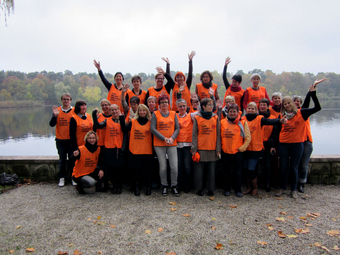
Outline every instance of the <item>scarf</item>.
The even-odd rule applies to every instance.
[[[208,120],[211,119],[212,115],[212,112],[206,112],[202,110],[200,112],[202,117]]]
[[[272,107],[275,112],[280,112],[281,110],[282,104],[278,105],[273,105]]]
[[[248,113],[245,115],[248,121],[253,121],[258,115],[255,113]]]
[[[145,117],[141,117],[139,116],[137,120],[140,125],[145,125],[149,120]]]
[[[246,137],[245,135],[244,128],[241,122],[240,121],[241,116],[238,114],[236,118],[232,118],[228,115],[230,114],[227,114],[227,118],[230,122],[234,122],[233,123],[238,125],[241,131],[241,137],[245,138]]]
[[[202,80],[202,84],[204,88],[209,89],[211,86],[212,88],[212,82],[211,81],[208,83],[203,83],[203,82]]]
[[[85,147],[92,153],[93,153],[97,150],[98,146],[96,141],[94,145],[92,145],[87,141],[86,140]]]
[[[241,86],[236,87],[230,86],[230,90],[234,92],[238,92],[238,91],[242,90]]]
[[[286,111],[285,110],[285,115],[287,119],[288,120],[292,119],[295,115],[296,113],[293,112],[289,113]]]

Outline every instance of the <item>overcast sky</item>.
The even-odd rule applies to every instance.
[[[92,59],[100,60],[103,72],[119,72],[135,74],[140,72],[155,73],[155,66],[166,66],[160,57],[169,57],[172,70],[187,72],[188,53],[195,49],[197,54],[194,58],[194,73],[200,73],[205,70],[215,70],[222,72],[225,59],[228,55],[233,59],[227,71],[235,73],[238,69],[247,72],[256,68],[280,73],[284,71],[296,71],[304,73],[333,72],[340,73],[340,0],[309,1],[295,0],[241,0],[201,1],[185,0],[162,1],[140,0],[126,1],[61,0],[55,1],[15,0],[15,13],[9,16],[6,28],[3,14],[0,21],[0,70],[13,70],[27,72],[47,70],[57,72],[68,70],[75,72],[96,72]]]

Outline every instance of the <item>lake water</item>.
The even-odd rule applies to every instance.
[[[51,107],[31,108],[24,109],[16,108],[0,109],[0,155],[5,156],[43,156],[58,155],[55,146],[55,128],[51,128],[49,125],[52,113]],[[340,138],[340,108],[334,108],[332,109],[324,109],[316,114],[312,115],[310,119],[314,148],[313,154],[317,155],[328,154],[340,154],[339,146]],[[95,107],[88,107],[92,109]]]

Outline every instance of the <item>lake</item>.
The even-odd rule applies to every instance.
[[[58,155],[55,146],[55,128],[52,128],[48,125],[52,115],[51,105],[46,107],[26,108],[12,108],[0,109],[0,155],[5,156],[43,156]],[[330,108],[328,109],[323,109],[318,113],[313,115],[310,119],[314,148],[313,154],[317,155],[334,154],[340,154],[339,146],[340,136],[340,108]],[[89,106],[89,109],[93,109],[96,106]]]

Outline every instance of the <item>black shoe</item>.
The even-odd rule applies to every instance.
[[[134,194],[135,196],[139,196],[140,195],[140,191],[138,186],[136,186],[135,189]]]
[[[186,187],[183,189],[184,193],[189,193],[190,192],[190,188]]]
[[[164,196],[168,195],[168,186],[162,186],[162,195]]]
[[[113,194],[116,194],[117,193],[117,189],[115,188],[113,188],[109,191]]]
[[[265,187],[266,192],[270,192],[271,190],[270,185],[268,184],[266,184]]]
[[[203,196],[204,194],[203,190],[198,190],[196,194],[199,196]]]
[[[146,189],[145,195],[149,196],[150,194],[151,196],[151,186],[147,186]]]
[[[75,188],[78,192],[80,194],[86,194],[86,193],[83,188],[82,188],[77,185],[76,184]]]
[[[173,186],[172,188],[172,192],[175,196],[179,196],[179,193],[176,186]]]
[[[304,183],[298,183],[298,188],[297,189],[300,193],[304,193]]]
[[[117,194],[121,194],[122,192],[122,188],[120,187],[121,188],[117,188],[116,193]]]
[[[225,196],[229,196],[230,195],[230,191],[226,190],[224,193]]]
[[[214,194],[214,192],[212,191],[208,191],[207,195],[209,196],[213,196]]]

